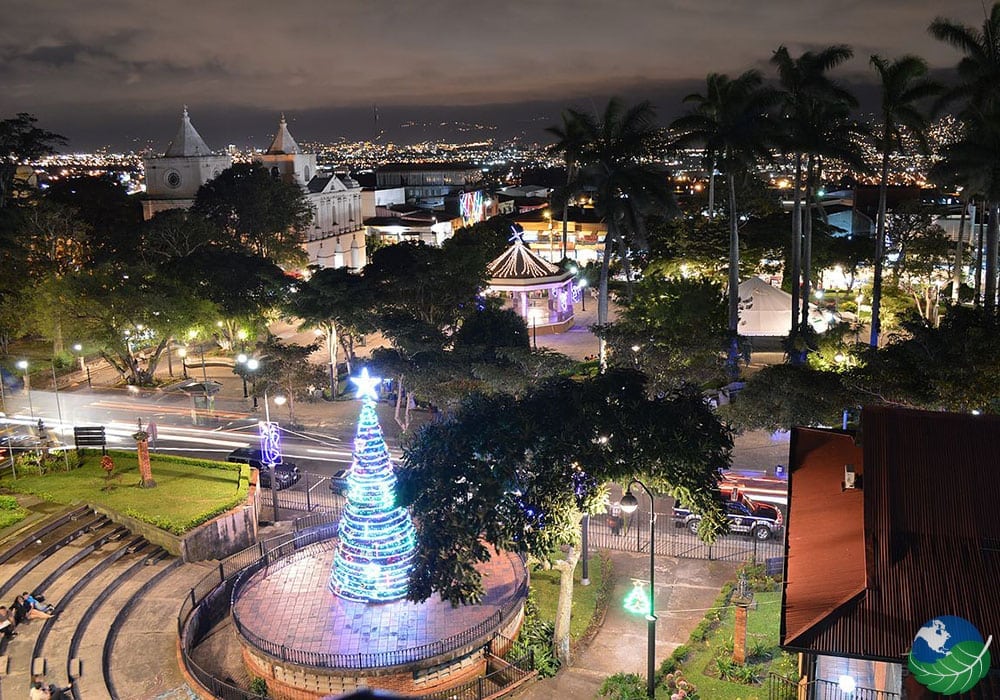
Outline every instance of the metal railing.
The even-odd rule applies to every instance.
[[[291,562],[294,554],[306,546],[328,540],[335,535],[338,522],[328,513],[317,513],[297,524],[295,532],[270,538],[231,556],[219,563],[218,568],[192,587],[182,603],[178,616],[178,632],[181,643],[181,655],[187,671],[204,687],[218,697],[230,700],[254,700],[263,697],[219,679],[196,663],[191,652],[213,628],[230,614],[233,600],[253,574],[266,567],[282,566]],[[500,609],[473,628],[434,643],[397,651],[366,654],[323,654],[288,648],[260,638],[242,626],[236,614],[232,616],[233,623],[243,638],[261,652],[279,659],[306,666],[352,670],[376,667],[383,668],[402,665],[424,658],[451,653],[464,653],[489,642],[517,611],[517,604],[527,595],[528,577],[523,576],[516,594]],[[461,696],[479,699],[496,693],[496,683],[485,685],[475,680],[470,686],[494,689],[485,695],[468,695],[465,686]],[[524,674],[530,673],[524,666],[526,662],[522,659],[510,665],[517,670],[515,681],[520,682]]]
[[[707,544],[686,528],[677,526],[669,513],[657,512],[655,524],[656,531],[655,546],[657,555],[714,560],[744,561],[752,556],[755,561],[784,557],[783,530],[773,534],[771,538],[762,541],[751,535],[734,533],[721,536],[713,544]],[[648,512],[637,511],[628,519],[621,520],[619,525],[613,526],[611,516],[595,515],[590,517],[588,530],[589,546],[594,549],[605,549],[649,553],[649,543]]]
[[[849,692],[842,689],[838,682],[820,679],[804,682],[800,682],[775,674],[769,674],[767,683],[768,689],[768,700],[899,700],[901,694],[893,692],[857,687]]]

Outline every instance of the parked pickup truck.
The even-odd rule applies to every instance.
[[[761,541],[769,539],[783,529],[783,519],[779,510],[772,505],[756,502],[740,493],[736,501],[720,494],[729,524],[731,532],[750,535]],[[673,510],[673,519],[676,527],[685,527],[692,533],[697,533],[701,518],[699,514],[677,504]]]

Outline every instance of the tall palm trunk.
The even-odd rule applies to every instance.
[[[735,177],[733,173],[728,173],[729,201],[730,238],[728,288],[729,302],[729,312],[728,325],[731,338],[727,365],[731,378],[735,380],[739,373],[739,361],[740,357],[738,339],[739,309],[739,285],[740,281],[739,270],[739,225],[736,204],[736,194]]]
[[[801,153],[796,153],[795,160],[795,175],[792,216],[791,267],[791,291],[792,297],[790,334],[794,335],[797,331],[799,326],[799,311],[800,289],[801,260],[802,220],[802,158]]]
[[[562,259],[567,259],[568,232],[568,214],[569,198],[567,197],[563,203],[562,222]],[[575,175],[573,165],[567,162],[567,188],[571,184]]]
[[[974,270],[973,304],[977,307],[981,305],[982,275],[982,269],[983,259],[982,255],[983,243],[983,229],[981,221],[977,223],[976,209],[974,205],[972,215],[972,231],[975,235]]]
[[[962,198],[962,206],[960,218],[960,223],[958,231],[952,275],[952,290],[951,299],[953,305],[960,303],[960,289],[962,281],[962,269],[964,254],[964,231],[970,198],[967,196]]]
[[[889,152],[887,147],[883,152],[879,188],[879,202],[876,226],[875,254],[873,275],[872,314],[870,338],[870,346],[878,348],[880,333],[880,307],[882,295],[882,278],[884,261],[887,187],[889,164]],[[883,135],[883,143],[887,145],[889,137],[888,128]]]
[[[807,332],[809,321],[809,308],[811,289],[811,266],[813,210],[815,157],[810,153],[807,162],[806,171],[802,229],[802,281],[801,318],[800,323],[803,333]]]
[[[598,293],[598,305],[597,322],[601,327],[608,323],[608,283],[611,253],[614,237],[615,225],[613,217],[608,217],[601,268]],[[606,342],[602,334],[599,340],[599,366],[602,373],[606,370]]]
[[[715,207],[715,185],[716,179],[715,175],[716,169],[716,162],[714,157],[711,164],[711,169],[709,183],[708,206],[708,215],[710,220],[714,219]]]
[[[1000,202],[991,200],[988,204],[988,219],[986,237],[986,251],[984,297],[984,309],[989,313],[996,311],[998,234],[1000,231],[1000,222],[998,218],[1000,214]]]

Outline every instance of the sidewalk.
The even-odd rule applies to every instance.
[[[627,612],[623,607],[623,600],[631,589],[633,579],[649,581],[649,555],[624,552],[608,552],[614,571],[614,583],[605,619],[595,635],[582,649],[576,649],[570,665],[560,670],[556,676],[533,683],[514,695],[518,700],[549,700],[556,698],[582,700],[599,697],[598,692],[605,679],[617,673],[636,673],[646,678],[648,641],[647,624],[644,618]],[[734,578],[738,563],[658,557],[655,564],[656,586],[656,668],[680,645],[687,643],[690,634],[712,605],[726,582]]]

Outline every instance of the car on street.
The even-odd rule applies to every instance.
[[[263,461],[263,452],[258,448],[248,446],[235,449],[228,456],[226,461],[230,462],[247,464],[259,470],[259,483],[262,488],[271,488],[272,480],[272,468]],[[276,484],[278,490],[290,487],[299,480],[300,474],[298,466],[291,462],[283,460],[280,464],[275,465],[273,469],[273,480]]]
[[[330,478],[330,488],[331,492],[336,494],[345,495],[348,489],[348,477],[350,470],[348,469],[339,469]]]
[[[754,501],[742,493],[734,500],[719,494],[731,532],[749,535],[761,541],[766,541],[780,533],[783,528],[783,518],[780,511],[775,506]],[[673,509],[673,519],[676,527],[686,527],[692,534],[697,534],[701,518],[699,514],[678,504]]]

